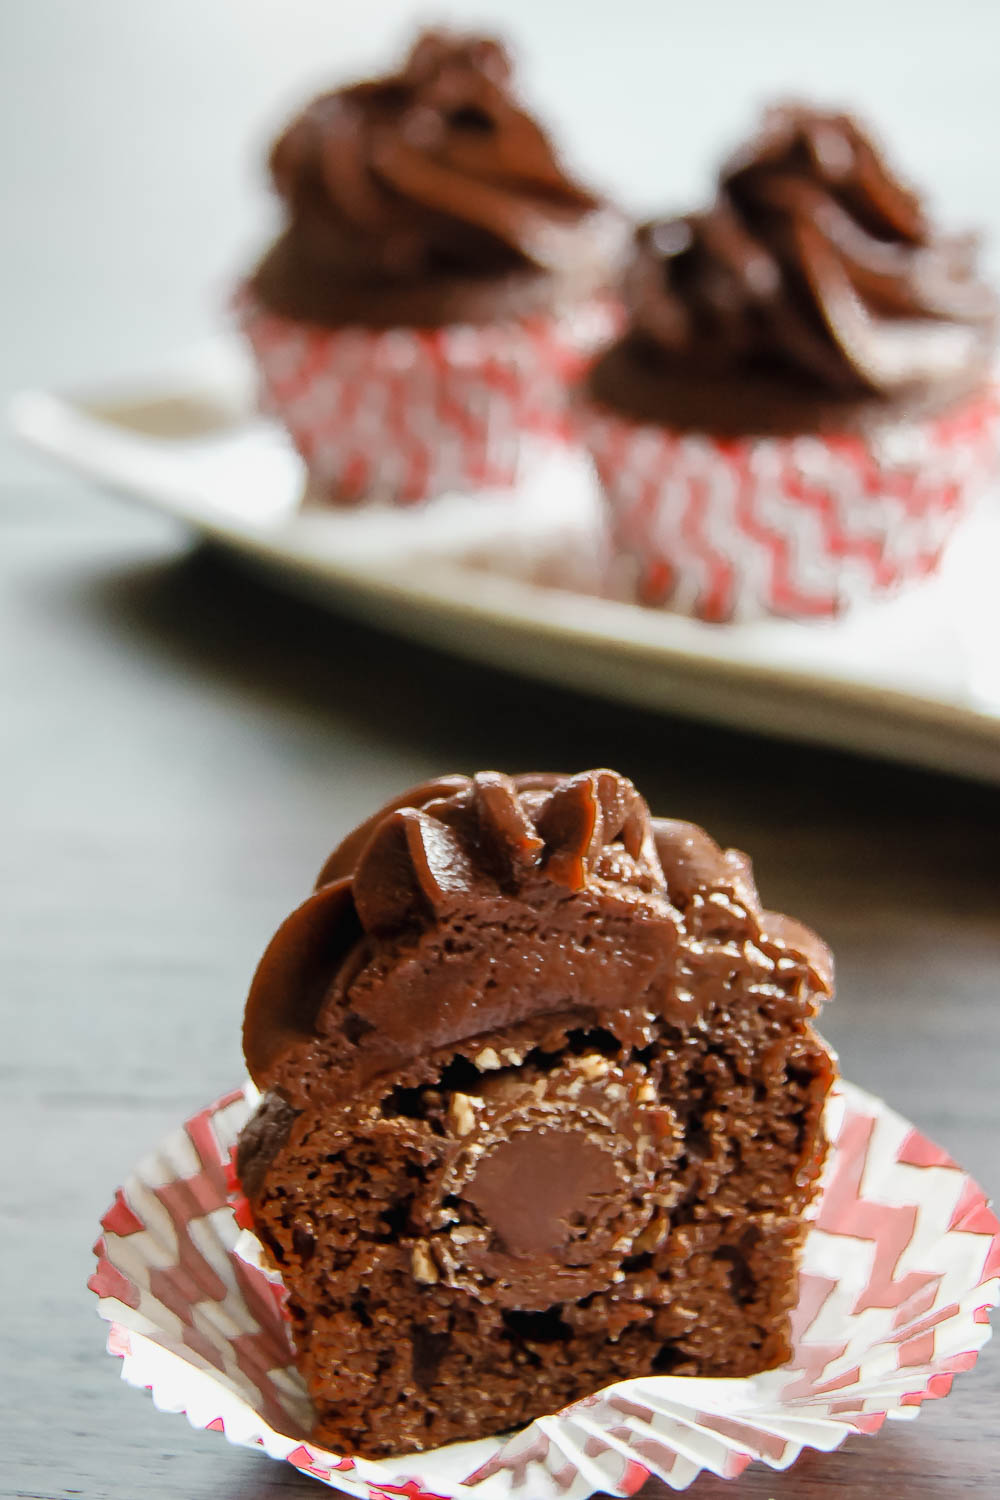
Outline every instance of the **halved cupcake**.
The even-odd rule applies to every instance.
[[[381,1457],[504,1432],[590,1397],[611,1382],[659,1374],[744,1378],[788,1359],[800,1256],[827,1147],[822,1118],[837,1063],[811,1023],[832,990],[831,956],[822,941],[794,919],[762,909],[746,855],[722,848],[692,823],[656,818],[628,779],[601,768],[576,775],[448,776],[409,791],[355,830],[327,861],[313,895],[284,922],[262,957],[246,1005],[243,1048],[263,1100],[241,1134],[235,1162],[249,1220],[285,1288],[297,1359],[316,1413],[312,1438],[337,1453]]]
[[[607,496],[618,551],[633,559],[641,599],[718,621],[764,614],[823,617],[927,575],[994,465],[996,401],[990,373],[996,338],[997,301],[977,275],[975,238],[938,233],[917,196],[899,182],[861,128],[848,116],[795,105],[770,109],[757,136],[723,168],[714,204],[705,212],[648,224],[639,230],[625,290],[631,318],[623,336],[594,364],[587,381],[580,423]]]
[[[556,433],[565,426],[565,384],[579,374],[585,357],[614,332],[619,307],[612,293],[628,238],[624,218],[570,178],[546,136],[514,96],[510,58],[497,41],[431,32],[420,37],[399,72],[320,96],[280,136],[271,153],[271,177],[288,213],[287,227],[238,295],[238,311],[259,363],[264,403],[283,420],[310,470],[314,491],[333,503],[352,504],[373,496],[405,504],[447,491],[513,484],[518,477],[524,433]]]

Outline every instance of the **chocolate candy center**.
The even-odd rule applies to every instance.
[[[474,1207],[506,1253],[513,1257],[532,1257],[563,1249],[582,1239],[607,1200],[622,1188],[611,1152],[578,1131],[540,1129],[518,1131],[510,1140],[486,1154],[469,1182],[464,1186],[461,1196]]]

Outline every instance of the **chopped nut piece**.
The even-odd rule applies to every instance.
[[[610,1061],[601,1054],[588,1054],[581,1057],[576,1064],[576,1070],[590,1081],[594,1081],[608,1072],[611,1066]]]
[[[498,1069],[502,1066],[500,1058],[495,1050],[491,1046],[481,1050],[474,1058],[475,1065],[481,1070],[489,1070]]]
[[[474,1226],[458,1226],[451,1230],[449,1234],[450,1239],[456,1244],[462,1245],[484,1237],[482,1231]]]
[[[419,1242],[413,1247],[411,1259],[412,1272],[415,1280],[424,1284],[433,1284],[439,1282],[439,1273],[427,1247],[423,1242]]]
[[[647,1117],[652,1127],[655,1136],[662,1139],[674,1133],[677,1122],[673,1111],[666,1107],[647,1111]]]
[[[639,1254],[653,1251],[659,1248],[665,1239],[669,1228],[669,1220],[660,1216],[655,1216],[642,1230],[633,1243],[633,1253]]]
[[[454,1132],[460,1136],[465,1136],[471,1133],[475,1126],[475,1115],[472,1098],[464,1094],[457,1093],[452,1096],[449,1107],[449,1121]]]

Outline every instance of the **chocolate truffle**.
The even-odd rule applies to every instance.
[[[721,849],[693,824],[653,818],[633,784],[611,770],[567,776],[450,776],[408,792],[348,837],[326,864],[315,893],[286,920],[265,953],[247,1000],[244,1041],[249,1070],[265,1096],[241,1138],[237,1166],[259,1236],[287,1286],[297,1357],[316,1411],[315,1438],[333,1450],[375,1457],[503,1432],[624,1378],[658,1373],[743,1377],[785,1360],[805,1216],[826,1152],[821,1118],[835,1063],[810,1021],[831,990],[830,954],[820,940],[792,919],[762,910],[745,855]]]

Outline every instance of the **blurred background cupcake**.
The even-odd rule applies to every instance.
[[[558,435],[565,425],[565,385],[581,371],[583,358],[615,331],[619,306],[613,292],[628,236],[625,218],[568,176],[546,135],[516,99],[509,55],[497,40],[426,31],[396,73],[322,94],[292,122],[271,149],[270,173],[287,215],[286,227],[237,297],[238,310],[259,366],[263,404],[284,421],[310,472],[313,494],[330,502],[350,505],[372,497],[406,504],[449,491],[513,485],[521,473],[525,435]]]
[[[990,378],[996,334],[997,300],[977,275],[975,237],[939,234],[918,196],[899,182],[867,135],[850,116],[793,105],[769,109],[758,135],[723,167],[713,205],[706,212],[650,223],[639,229],[627,282],[629,327],[589,372],[581,424],[608,501],[617,551],[632,562],[640,599],[718,621],[769,614],[823,618],[932,572],[946,542],[993,469],[996,401]]]

